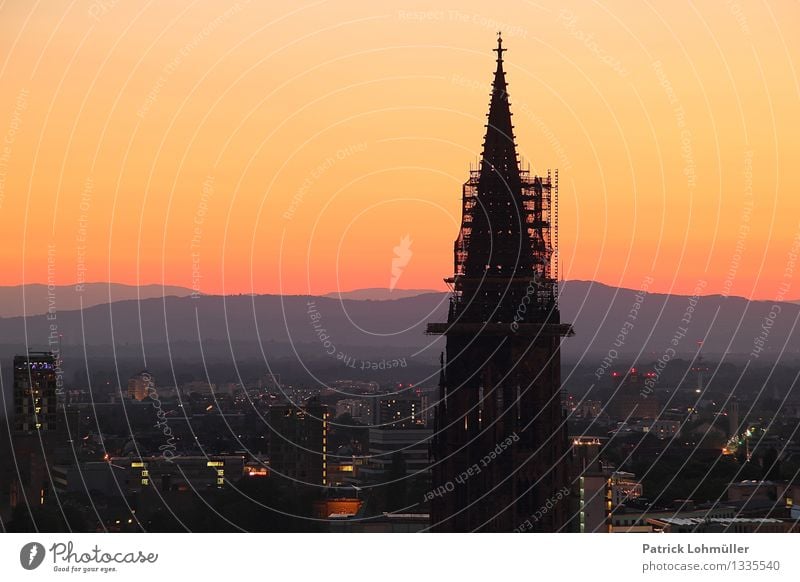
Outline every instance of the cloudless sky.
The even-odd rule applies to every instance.
[[[496,30],[503,29],[507,75],[520,156],[538,173],[560,168],[560,259],[563,277],[637,288],[651,276],[650,291],[721,293],[767,299],[800,297],[800,278],[792,257],[800,248],[800,89],[798,72],[800,5],[796,2],[480,2],[467,0],[427,2],[305,2],[8,0],[0,3],[0,266],[4,283],[100,281],[192,285],[207,293],[315,293],[390,285],[394,249],[409,236],[411,256],[396,284],[401,288],[443,288],[442,278],[453,273],[452,246],[460,219],[461,186],[480,152],[495,56]]]

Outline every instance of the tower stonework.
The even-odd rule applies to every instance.
[[[502,39],[498,36],[497,57],[487,128],[479,168],[471,170],[462,194],[462,224],[454,245],[454,276],[445,280],[452,290],[447,323],[428,323],[427,333],[446,335],[431,451],[433,464],[433,497],[431,501],[431,530],[436,531],[558,531],[564,527],[569,515],[569,504],[563,500],[569,487],[567,429],[561,400],[560,339],[573,333],[570,325],[560,323],[557,298],[557,171],[539,177],[519,166],[503,65]]]

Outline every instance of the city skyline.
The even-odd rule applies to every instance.
[[[800,532],[800,289],[795,274],[800,250],[800,179],[793,170],[800,86],[792,59],[800,44],[787,25],[800,14],[800,2],[758,6],[733,1],[667,8],[647,3],[520,2],[501,9],[476,2],[392,6],[316,0],[286,6],[243,0],[182,0],[162,6],[104,0],[29,5],[12,0],[0,6],[0,209],[2,283],[0,295],[0,533],[27,534],[18,561],[24,570],[71,560],[73,540],[46,547],[29,534],[138,533],[705,533],[697,544],[625,535],[613,546],[645,573],[683,570],[789,572],[777,554],[744,555],[759,544],[747,534]],[[567,534],[552,547],[528,538],[553,563],[585,551]],[[352,555],[361,567],[392,554],[367,548]],[[434,536],[432,558],[445,565],[447,536]],[[482,565],[495,577],[512,558],[493,557]],[[685,553],[695,562],[669,561],[649,554]],[[713,541],[718,533],[740,533],[733,544]],[[504,546],[503,554],[537,556]],[[103,535],[103,545],[128,537]]]

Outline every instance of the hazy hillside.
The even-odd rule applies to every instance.
[[[191,294],[191,289],[175,286],[147,285],[139,287],[131,285],[100,283],[85,283],[80,290],[75,285],[55,286],[50,290],[43,284],[32,284],[12,286],[0,286],[0,317],[12,317],[26,315],[36,315],[46,313],[51,306],[60,311],[72,310],[129,299],[147,299],[165,296],[176,296],[183,297]]]
[[[301,355],[326,357],[325,352],[332,344],[338,352],[361,346],[375,353],[403,348],[422,351],[415,357],[436,360],[440,346],[425,350],[434,338],[423,335],[426,322],[446,320],[447,294],[429,293],[402,299],[377,302],[323,297],[261,295],[156,298],[94,306],[81,312],[59,310],[56,322],[65,347],[86,344],[100,349],[115,344],[141,351],[141,346],[188,345],[199,356],[198,336],[203,338],[206,357],[230,357],[231,343],[236,351],[260,356],[259,341],[271,349],[291,354],[295,348]],[[705,354],[747,354],[752,351],[772,304],[768,302],[714,296],[702,297],[692,307],[689,297],[652,294],[637,302],[636,291],[572,280],[563,285],[560,302],[563,322],[573,322],[576,335],[563,343],[564,359],[596,361],[615,349],[621,354],[643,353],[653,360],[672,347],[678,355],[694,353],[698,339],[705,339]],[[785,349],[784,356],[797,356],[800,337],[796,328],[800,305],[784,303],[766,338],[766,347],[759,360],[772,359]],[[10,347],[24,345],[25,329],[31,346],[45,346],[50,327],[44,316],[0,319],[0,344]],[[614,344],[626,321],[631,323],[623,345]],[[640,304],[636,320],[627,319],[628,314],[635,305]],[[681,329],[687,330],[674,347],[670,342]]]

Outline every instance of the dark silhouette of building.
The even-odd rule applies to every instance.
[[[556,531],[565,527],[570,504],[552,501],[568,484],[569,448],[560,391],[560,338],[572,334],[571,326],[560,322],[557,300],[557,173],[537,177],[519,166],[503,65],[502,39],[498,37],[496,68],[481,161],[463,187],[461,228],[454,245],[454,276],[446,280],[452,289],[448,322],[428,324],[428,333],[446,335],[432,446],[434,495],[430,505],[433,531],[512,531],[539,513],[530,531]]]
[[[395,461],[395,455],[400,454],[407,473],[418,478],[428,478],[430,467],[430,461],[428,453],[432,430],[421,426],[403,428],[369,427],[369,454],[366,464],[359,469],[358,475],[360,479],[369,482],[378,482],[386,477],[390,472]]]
[[[289,479],[296,485],[326,485],[328,481],[327,468],[327,442],[329,423],[329,412],[327,406],[321,404],[317,398],[312,398],[302,406],[288,405],[271,407],[269,411],[269,424],[271,431],[269,446],[270,469],[272,475]]]
[[[612,372],[613,394],[607,405],[607,411],[612,420],[616,421],[625,422],[635,419],[654,419],[659,417],[660,407],[655,393],[649,387],[648,381],[652,381],[655,376],[655,372],[640,373],[637,368],[630,368],[627,372]]]
[[[59,379],[59,360],[53,353],[31,351],[24,355],[16,355],[13,361],[13,416],[9,420],[12,430],[9,443],[8,466],[13,467],[10,484],[0,487],[0,515],[21,505],[27,508],[43,505],[56,487],[52,466],[57,458],[56,454],[60,447],[65,447],[71,437],[69,430],[77,432],[77,419],[72,409],[59,409],[58,398]]]
[[[56,430],[57,424],[57,391],[56,358],[51,352],[29,352],[28,354],[15,356],[13,364],[14,368],[13,386],[14,392],[14,428],[16,432],[24,433],[37,432],[51,432]]]

